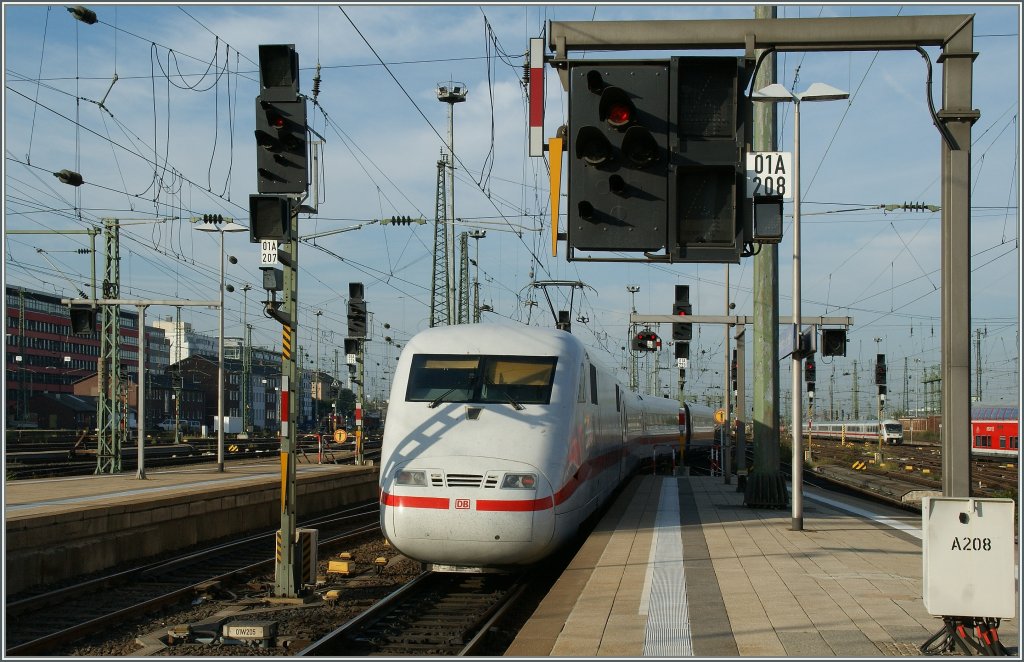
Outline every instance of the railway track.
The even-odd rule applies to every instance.
[[[843,444],[839,441],[807,438],[805,442],[805,449],[810,448],[813,465],[830,465],[849,467],[859,462],[863,463],[863,470],[902,481],[918,484],[928,488],[941,490],[942,472],[941,448],[932,444],[904,444],[897,446],[883,446],[881,451],[885,466],[881,468],[875,458],[879,450],[877,444],[857,442]],[[1016,464],[980,457],[971,457],[972,489],[976,497],[1003,497],[1018,492],[1018,469]]]
[[[267,532],[84,582],[45,593],[17,599],[6,604],[6,632],[5,651],[7,655],[39,655],[98,632],[110,626],[195,597],[205,592],[222,590],[227,583],[259,573],[274,565],[275,532]],[[373,500],[331,515],[304,522],[300,526],[320,529],[319,548],[324,549],[379,531],[378,504]]]
[[[489,632],[527,590],[529,583],[523,574],[445,574],[424,573],[360,615],[299,653],[304,656],[420,656],[429,655],[462,656],[478,654]]]

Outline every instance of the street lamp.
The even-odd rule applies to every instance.
[[[217,433],[218,437],[217,446],[218,472],[224,472],[224,294],[225,290],[224,239],[224,232],[247,232],[248,228],[229,220],[222,228],[220,222],[210,223],[197,226],[197,231],[210,232],[218,232],[220,236],[220,288],[218,334],[218,376]]]
[[[250,400],[251,354],[250,350],[251,336],[251,330],[247,320],[247,293],[254,288],[247,282],[242,288],[244,296],[243,305],[243,333],[242,364],[243,372],[241,384],[241,394],[242,432],[238,438],[248,438],[248,433],[252,424],[250,417]]]
[[[313,415],[315,428],[317,433],[321,433],[319,420],[318,401],[321,396],[321,381],[320,374],[319,351],[320,337],[319,324],[323,311],[318,309],[315,313],[316,321],[316,330],[315,371],[314,371],[316,382],[314,390],[313,407]]]
[[[799,338],[801,320],[800,203],[800,106],[802,101],[828,101],[848,98],[848,93],[822,83],[812,83],[804,93],[793,93],[780,84],[775,83],[752,93],[751,100],[758,102],[790,102],[794,103],[793,174],[793,280],[792,286],[793,312],[792,319],[794,338]],[[792,355],[791,379],[792,397],[791,405],[792,463],[792,530],[798,531],[803,529],[802,502],[802,475],[803,459],[801,419],[802,415],[801,358],[795,351]]]

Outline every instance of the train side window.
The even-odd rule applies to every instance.
[[[1000,436],[999,439],[999,448],[1005,449],[1006,447],[1006,437],[1004,436]]]
[[[598,395],[597,372],[595,365],[591,364],[590,366],[590,381],[591,403],[596,405],[598,402]]]
[[[1017,450],[1019,446],[1019,439],[1017,436],[1014,436],[1010,437],[1010,449],[1012,449]]]
[[[580,378],[578,392],[577,402],[582,403],[586,401],[586,375],[584,363],[581,363],[579,372]]]

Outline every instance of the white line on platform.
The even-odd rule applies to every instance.
[[[686,592],[680,519],[678,481],[674,478],[663,479],[652,542],[651,562],[649,561],[640,613],[647,613],[648,619],[645,630],[644,656],[667,657],[693,656],[693,648]]]
[[[884,525],[904,532],[920,540],[923,538],[920,530],[920,526],[913,526],[892,518],[883,516],[876,513],[829,498],[808,493],[805,491],[804,496],[809,499],[820,502],[835,508],[861,516]]]

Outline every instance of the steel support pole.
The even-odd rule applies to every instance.
[[[146,382],[145,371],[146,352],[145,347],[145,311],[147,306],[140,304],[138,308],[138,374],[137,417],[137,479],[146,479],[144,459]]]
[[[296,396],[299,382],[298,365],[293,350],[293,342],[298,336],[298,213],[296,205],[291,215],[291,238],[288,243],[289,263],[283,268],[285,299],[283,306],[288,323],[282,326],[282,369],[281,392],[282,403],[281,458],[282,493],[281,500],[281,526],[278,533],[275,573],[275,595],[279,597],[297,598],[301,586],[297,584],[296,561],[296,527],[297,513],[295,456],[297,445],[298,400]]]
[[[943,106],[938,115],[950,138],[942,142],[941,150],[942,205],[941,218],[942,251],[941,268],[942,285],[941,326],[942,363],[941,368],[941,411],[943,418],[941,441],[943,464],[943,497],[970,497],[972,485],[971,464],[970,379],[971,247],[971,128],[981,114],[972,109],[972,80],[973,62],[977,55],[973,50],[973,25],[968,23],[945,43],[940,61],[943,65]]]
[[[244,296],[243,303],[243,335],[242,358],[241,408],[242,420],[242,431],[238,438],[247,438],[252,422],[250,416],[251,359],[250,346],[251,336],[247,318],[247,293],[253,288],[247,282],[242,288]]]
[[[315,363],[315,373],[316,385],[311,389],[313,396],[312,402],[314,423],[317,433],[321,432],[319,413],[318,401],[321,395],[322,388],[320,374],[319,352],[320,338],[319,321],[322,314],[321,310],[315,311],[316,323]]]
[[[759,252],[754,256],[753,275],[754,314],[752,347],[753,427],[754,456],[752,469],[745,486],[744,504],[751,507],[783,508],[788,504],[785,482],[780,470],[780,424],[778,357],[779,319],[778,244],[761,244]],[[754,151],[777,151],[777,133],[775,104],[753,104],[753,135],[751,143]],[[771,53],[764,59],[756,77],[753,89],[761,89],[776,81],[776,53]],[[776,20],[777,7],[760,4],[754,8],[756,19]],[[755,55],[760,56],[763,50],[758,50]]]
[[[723,405],[725,416],[725,420],[722,437],[723,467],[724,484],[731,485],[731,464],[730,460],[731,440],[731,432],[730,428],[731,418],[731,348],[731,325],[724,325],[724,356]],[[725,316],[730,314],[730,266],[725,263]]]
[[[791,479],[792,517],[791,530],[800,531],[803,527],[802,481],[803,455],[803,446],[801,418],[802,410],[802,388],[801,383],[802,359],[795,350],[791,358],[791,434],[792,438]],[[801,250],[800,215],[800,99],[794,98],[794,133],[793,214],[792,299],[794,338],[799,338],[801,313],[801,269],[800,254]]]
[[[217,411],[217,458],[218,472],[224,472],[224,300],[225,278],[225,258],[224,233],[222,229],[218,233],[220,237],[220,277],[218,323],[218,382]]]
[[[448,211],[446,215],[446,249],[448,253],[446,257],[446,264],[448,272],[448,324],[457,324],[458,312],[457,282],[455,272],[455,223],[454,174],[455,166],[454,143],[454,102],[448,102],[448,147],[449,151],[448,174],[449,184],[447,188],[448,198]]]
[[[736,458],[737,492],[745,492],[748,467],[746,457],[746,421],[745,416],[746,408],[745,385],[745,347],[746,339],[745,326],[741,325],[735,337],[736,341],[736,360],[737,364],[736,381],[736,399],[735,403],[737,436],[736,441]]]
[[[363,416],[365,413],[363,407],[365,400],[365,339],[361,338],[358,342],[357,367],[358,367],[358,389],[356,405],[360,413],[356,418],[356,464],[363,465],[365,460],[364,451],[365,441],[363,427]]]

